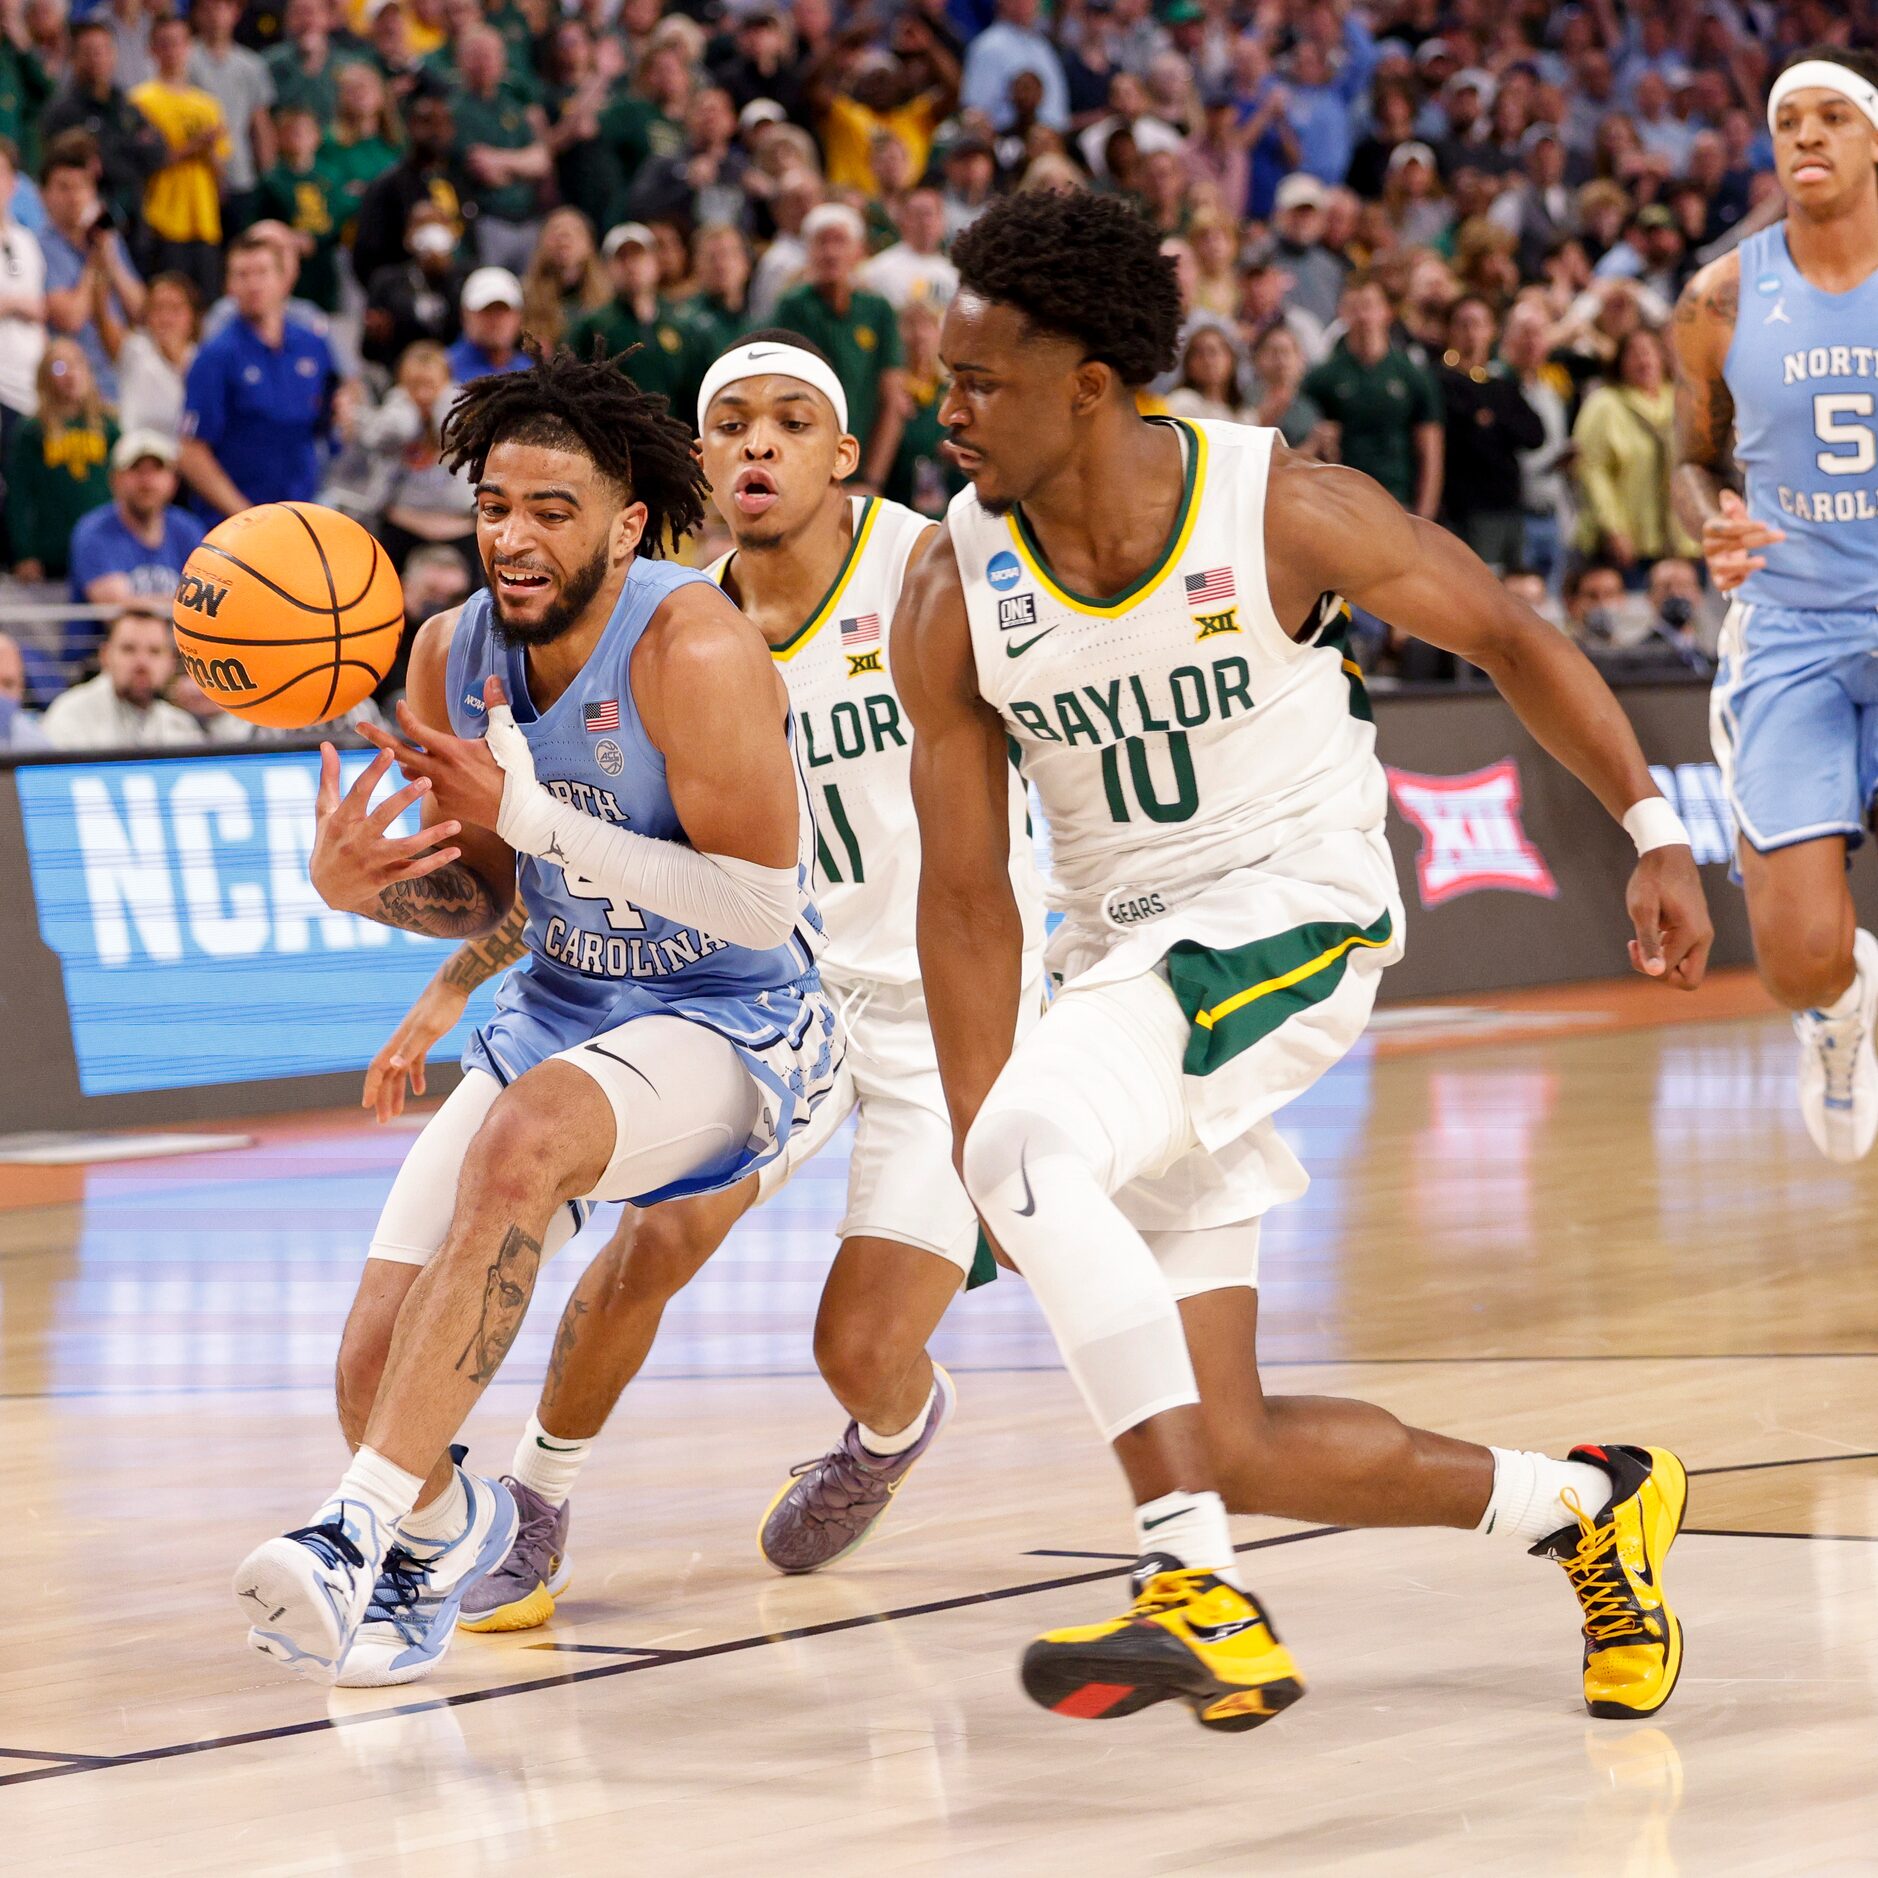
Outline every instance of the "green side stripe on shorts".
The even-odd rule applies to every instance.
[[[1330,996],[1342,980],[1350,953],[1359,948],[1383,949],[1393,941],[1393,926],[1387,909],[1367,928],[1340,922],[1313,922],[1224,952],[1181,940],[1170,949],[1166,961],[1170,985],[1193,1026],[1183,1061],[1186,1075],[1205,1076],[1264,1038],[1297,1013]]]
[[[964,1289],[971,1290],[995,1281],[998,1276],[998,1265],[982,1226],[978,1230],[972,1263],[967,1276]]]

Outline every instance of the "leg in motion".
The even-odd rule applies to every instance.
[[[1069,1369],[1129,1480],[1136,1503],[1139,1597],[1130,1613],[1109,1623],[1049,1633],[1032,1645],[1023,1663],[1026,1691],[1056,1712],[1083,1718],[1117,1717],[1174,1697],[1186,1702],[1206,1727],[1237,1731],[1258,1726],[1302,1696],[1302,1680],[1257,1603],[1240,1588],[1176,1298],[1150,1247],[1110,1197],[1130,1179],[1166,1168],[1193,1143],[1181,1076],[1189,1022],[1165,981],[1149,974],[1120,984],[1064,994],[1016,1050],[968,1134],[962,1163],[966,1186],[991,1235],[1029,1280]]]

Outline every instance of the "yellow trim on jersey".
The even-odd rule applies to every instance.
[[[1358,933],[1345,938],[1304,963],[1284,973],[1242,990],[1210,1009],[1199,1012],[1193,1020],[1195,1027],[1209,1029],[1235,1012],[1265,996],[1288,988],[1323,971],[1355,947],[1382,948],[1392,943],[1393,932],[1376,939]]]
[[[1122,593],[1104,602],[1069,592],[1053,577],[1032,541],[1019,511],[1005,518],[1016,551],[1024,565],[1054,599],[1078,613],[1091,617],[1114,618],[1124,616],[1144,603],[1181,561],[1195,528],[1201,510],[1209,447],[1203,431],[1178,419],[1171,421],[1190,438],[1182,511],[1177,518],[1173,538],[1156,564]]]
[[[852,539],[846,556],[830,588],[808,619],[783,645],[771,647],[773,661],[787,663],[803,649],[832,615],[858,569],[883,505],[880,499],[870,496],[863,498],[863,513]],[[735,550],[707,571],[710,578],[722,588]]]

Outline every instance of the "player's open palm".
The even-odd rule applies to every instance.
[[[1636,935],[1628,944],[1631,961],[1636,970],[1683,990],[1693,990],[1702,982],[1714,934],[1703,888],[1690,848],[1679,844],[1652,849],[1638,859],[1627,889],[1627,907]]]
[[[459,858],[461,849],[446,845],[460,830],[460,823],[448,820],[428,824],[413,835],[401,837],[390,834],[392,823],[431,792],[431,782],[421,777],[373,809],[369,798],[391,766],[390,753],[375,758],[342,796],[339,754],[332,744],[321,744],[321,781],[316,799],[316,835],[309,862],[309,878],[324,902],[339,911],[371,913],[386,888],[400,882],[423,878]]]
[[[373,1058],[366,1071],[361,1106],[373,1110],[377,1121],[383,1124],[403,1113],[408,1082],[409,1094],[422,1097],[426,1092],[426,1058],[433,1047],[461,1019],[469,996],[465,989],[432,979]]]

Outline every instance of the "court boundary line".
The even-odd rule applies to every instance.
[[[1685,1528],[1680,1536],[1701,1536],[1837,1542],[1869,1543],[1878,1544],[1878,1534],[1857,1535],[1853,1534],[1778,1531],[1768,1530]]]
[[[562,1688],[860,1629],[870,1625],[900,1621],[1124,1577],[1134,1561],[1128,1564],[982,1591],[772,1632],[758,1633],[692,1649],[638,1655],[634,1660],[608,1663],[351,1715],[314,1717],[300,1722],[88,1759],[84,1764],[53,1765],[0,1775],[0,1788],[74,1774],[144,1764],[367,1724],[375,1721],[492,1701],[548,1688]],[[1327,1526],[1273,1535],[1235,1545],[1235,1553],[1254,1552],[1345,1533],[1348,1528]]]

